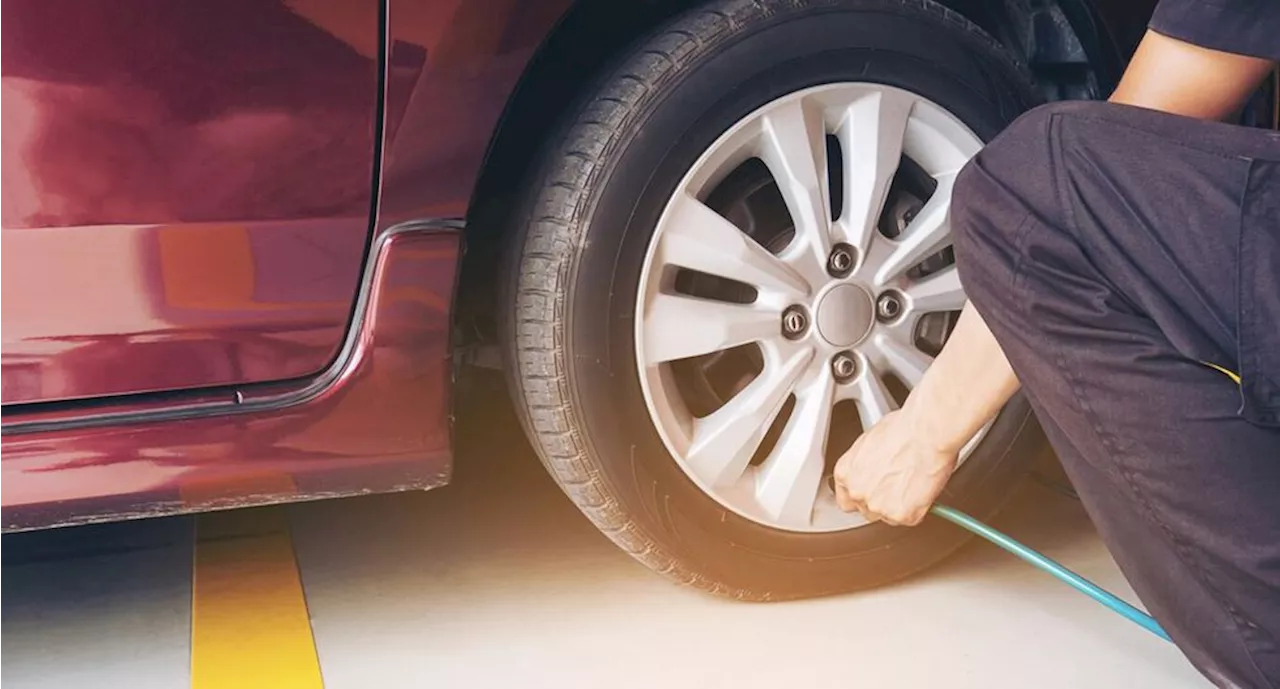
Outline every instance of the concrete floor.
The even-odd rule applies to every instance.
[[[908,582],[868,593],[785,604],[737,604],[678,588],[633,562],[592,529],[513,438],[486,434],[487,440],[466,450],[453,486],[430,493],[372,497],[286,507],[325,686],[334,689],[429,687],[789,688],[1058,687],[1191,689],[1208,686],[1172,647],[987,544],[976,542],[946,564]],[[192,520],[171,519],[4,537],[2,683],[5,689],[106,687],[167,688],[189,686]],[[1000,522],[1007,530],[1131,601],[1131,593],[1074,500],[1031,483]]]

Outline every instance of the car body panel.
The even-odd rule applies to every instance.
[[[153,225],[76,226],[47,229],[3,230],[3,397],[6,404],[23,403],[228,385],[307,376],[330,362],[345,331],[366,240],[368,220],[364,216],[313,220]]]
[[[50,153],[47,133],[5,138],[3,523],[13,530],[438,485],[448,478],[451,374],[449,325],[466,209],[494,131],[520,74],[569,1],[516,3],[511,0],[391,0],[370,6],[383,23],[385,57],[364,31],[368,0],[312,0],[167,3],[163,0],[125,0],[129,13],[174,12],[180,24],[201,13],[243,12],[246,25],[259,13],[288,11],[337,34],[359,63],[386,69],[383,77],[321,86],[320,93],[383,85],[381,110],[362,94],[343,127],[372,133],[371,112],[379,112],[380,150],[333,152],[344,160],[277,158],[278,178],[260,207],[150,205],[148,213],[91,210],[106,197],[99,189],[86,190],[79,214],[48,215],[67,194],[50,191],[40,157]],[[281,200],[314,198],[305,186],[338,163],[359,170],[365,196],[321,212]],[[4,41],[5,124],[23,107],[37,110],[49,103],[9,98],[23,63],[48,55]],[[6,37],[42,21],[48,34],[60,13],[38,0],[16,0],[3,5]],[[104,19],[122,5],[106,0],[77,0],[74,9]],[[129,28],[115,23],[118,41],[158,27],[156,18]],[[114,155],[111,144],[84,158],[103,172]],[[175,174],[172,162],[153,159],[148,179]],[[313,56],[276,50],[277,59],[306,65]],[[120,182],[124,202],[147,192]],[[139,96],[100,88],[111,103]],[[277,17],[305,35],[308,22]],[[370,222],[369,205],[376,192],[379,212]],[[44,122],[66,116],[44,109]]]
[[[12,136],[4,138],[3,323],[3,527],[14,530],[441,485],[450,475],[451,314],[464,228],[476,184],[521,77],[574,0],[7,0],[4,12],[3,115]],[[114,50],[121,52],[103,65],[82,65]],[[190,151],[201,135],[214,143]],[[128,76],[137,68],[154,84]],[[76,31],[60,29],[74,14]]]
[[[139,413],[127,406],[72,418],[49,411],[9,427],[4,437],[2,471],[4,529],[15,530],[364,493],[432,487],[447,481],[451,465],[448,391],[452,379],[449,355],[450,304],[461,238],[457,227],[418,222],[383,232],[371,258],[360,310],[363,314],[326,381],[297,388],[234,393],[227,399],[201,400],[167,408],[168,415]]]
[[[3,4],[4,178],[3,390],[5,403],[25,403],[253,382],[313,374],[331,362],[346,330],[369,230],[379,91],[379,0],[204,0],[176,3],[165,0],[12,0]]]
[[[474,188],[499,122],[518,81],[540,44],[569,6],[571,0],[388,0],[388,62],[386,92],[386,127],[382,160],[378,224],[383,227],[421,217],[466,217]]]

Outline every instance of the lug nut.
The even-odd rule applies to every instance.
[[[791,340],[799,337],[804,334],[808,327],[808,316],[803,307],[797,305],[793,305],[786,308],[782,315],[782,333]]]
[[[831,363],[832,372],[837,382],[842,383],[848,382],[857,374],[858,368],[857,361],[853,354],[847,351],[842,351],[833,356]]]
[[[876,310],[877,318],[882,321],[891,321],[900,316],[903,310],[903,305],[902,298],[896,293],[891,291],[881,294],[876,303]]]
[[[851,273],[856,261],[856,256],[855,249],[849,245],[841,243],[834,246],[828,259],[827,268],[828,272],[832,277],[839,278],[847,277]]]

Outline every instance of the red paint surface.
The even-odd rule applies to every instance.
[[[231,384],[306,376],[329,362],[346,328],[365,244],[365,218],[243,223],[212,223],[148,226],[104,226],[5,231],[3,242],[3,398],[6,404]]]
[[[289,379],[317,373],[332,361],[347,326],[370,228],[379,60],[379,0],[9,0],[3,4],[3,225],[2,392],[6,405]],[[568,2],[500,0],[387,0],[388,28],[382,180],[376,230],[419,217],[463,217],[496,125],[521,71]]]
[[[450,452],[448,412],[450,303],[460,238],[456,232],[429,231],[395,235],[385,242],[376,261],[375,285],[353,355],[334,382],[312,398],[281,409],[157,423],[126,424],[29,434],[10,434],[3,437],[4,527],[9,529],[202,510],[216,507],[435,486],[448,479]],[[66,418],[66,412],[52,412],[42,418]]]
[[[464,217],[501,114],[519,78],[536,49],[571,2],[567,0],[388,0],[389,48],[382,187],[378,223],[384,227],[417,217]]]
[[[389,40],[383,60],[377,30],[378,0],[8,0],[3,4],[4,225],[3,240],[4,526],[13,529],[439,485],[449,472],[450,315],[461,233],[443,229],[387,234],[404,221],[463,216],[503,109],[524,67],[567,3],[500,0],[386,0]],[[376,218],[371,218],[377,69],[385,66],[382,181]],[[368,282],[373,294],[351,356],[341,368],[326,368],[341,351],[358,286]],[[168,412],[197,409],[196,418],[122,421],[111,415]],[[371,222],[378,253],[376,272],[361,282]],[[283,408],[251,410],[260,399],[292,397]],[[181,398],[109,395],[187,389]],[[31,423],[74,423],[79,427],[31,432]],[[57,407],[9,404],[72,399]]]
[[[345,331],[369,230],[378,92],[378,0],[192,0],[7,0],[3,5],[3,101],[3,395],[5,404],[281,379],[314,373],[330,362]]]

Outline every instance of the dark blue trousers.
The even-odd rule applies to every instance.
[[[966,166],[955,187],[952,215],[960,273],[969,296],[1001,344],[1057,454],[1112,554],[1142,600],[1196,667],[1219,686],[1280,688],[1280,323],[1280,134],[1100,103],[1069,103],[1045,106],[1024,115]]]

